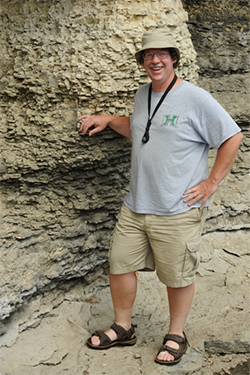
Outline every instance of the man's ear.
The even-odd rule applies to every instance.
[[[170,55],[173,65],[177,62],[177,59],[174,59],[174,61]]]
[[[143,62],[139,64],[142,65],[140,66],[144,67],[144,62]]]

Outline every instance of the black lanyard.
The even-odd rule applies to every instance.
[[[161,98],[157,104],[151,117],[150,118],[151,104],[152,87],[152,83],[150,84],[148,94],[148,119],[146,129],[143,137],[142,138],[142,143],[147,143],[149,139],[149,130],[154,116],[161,105],[169,91],[170,91],[176,82],[177,78],[176,73],[173,79],[163,94]]]

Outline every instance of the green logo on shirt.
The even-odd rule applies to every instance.
[[[170,125],[175,127],[176,125],[177,127],[178,117],[180,116],[175,116],[174,114],[171,118],[171,115],[164,115],[163,117],[162,126],[167,125],[165,126]]]

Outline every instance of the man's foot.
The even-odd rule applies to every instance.
[[[87,339],[87,345],[93,349],[106,349],[116,345],[120,345],[124,346],[133,345],[135,344],[137,339],[135,335],[134,334],[134,328],[133,324],[128,330],[126,330],[122,327],[121,326],[114,323],[109,330],[105,331],[106,332],[101,331],[97,331],[93,333],[91,337]]]
[[[166,365],[169,365],[178,363],[181,359],[183,355],[186,351],[188,343],[185,333],[183,331],[183,336],[176,335],[172,334],[167,334],[164,338],[163,344],[158,353],[155,359],[155,362]]]
[[[113,341],[117,340],[117,333],[111,328],[104,332],[104,334],[105,334],[109,337],[111,341]],[[95,346],[99,346],[100,344],[100,336],[96,335],[95,335],[91,337],[91,343]]]
[[[167,351],[161,351],[157,357],[159,360],[164,361],[172,361],[174,360],[174,356],[172,355]],[[179,344],[174,341],[169,340],[164,344],[167,346],[171,348],[176,350],[179,349]]]

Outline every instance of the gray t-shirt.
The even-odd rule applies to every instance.
[[[179,85],[170,91],[155,115],[149,132],[150,138],[146,145],[141,142],[146,127],[148,114],[148,94],[149,84],[143,85],[136,93],[134,109],[130,122],[132,137],[131,172],[130,190],[124,201],[125,205],[133,211],[139,213],[162,215],[172,215],[184,212],[191,208],[183,202],[185,190],[195,186],[207,178],[207,162],[209,146],[218,149],[222,143],[240,131],[240,129],[231,117],[211,95],[206,91],[186,81],[182,81]],[[152,92],[151,105],[151,115],[162,94],[161,93]],[[191,207],[200,207],[200,201]]]

